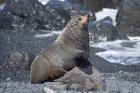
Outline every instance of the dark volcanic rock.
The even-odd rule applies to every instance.
[[[121,0],[88,0],[88,3],[87,0],[68,0],[71,2],[78,3],[82,4],[85,8],[88,8],[94,11],[98,11],[103,9],[101,8],[115,8],[120,4]]]
[[[54,7],[53,6],[48,4],[46,5],[42,5],[42,4],[37,1],[39,0],[8,0],[6,5],[4,9],[2,9],[4,10],[0,12],[3,14],[7,14],[12,15],[15,17],[19,17],[21,19],[20,23],[23,23],[23,27],[26,28],[30,28],[28,27],[36,29],[55,30],[60,30],[64,28],[67,22],[70,18],[70,15],[62,8],[63,9],[58,9]],[[16,24],[14,25],[16,25],[20,24],[18,23]],[[13,20],[15,21],[18,19]],[[5,24],[5,22],[2,23]]]
[[[0,0],[0,4],[2,4],[6,2],[8,0]]]
[[[91,27],[90,28],[90,41],[96,42],[107,41],[111,41],[116,39],[119,38],[119,35],[115,27],[113,26],[111,18],[108,17],[104,19],[93,23]]]
[[[12,25],[14,20],[14,16],[13,16],[9,14],[3,14],[5,13],[1,14],[0,15],[0,29],[14,29],[13,25]]]
[[[117,27],[117,28],[122,37],[126,38],[127,35],[134,36],[140,36],[140,0],[123,0],[122,5],[121,3],[121,8],[119,10],[117,17],[117,24],[118,22]]]

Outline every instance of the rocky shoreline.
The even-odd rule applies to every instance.
[[[47,5],[43,5],[37,0],[3,0],[0,3],[5,4],[0,10],[0,93],[82,93],[70,90],[66,91],[68,86],[64,84],[53,82],[48,82],[43,84],[31,85],[29,76],[30,66],[36,55],[41,51],[48,47],[53,43],[57,36],[60,32],[66,25],[69,20],[70,20],[71,16],[78,14],[91,13],[92,17],[90,23],[89,31],[90,35],[90,42],[95,43],[102,42],[106,42],[113,41],[117,39],[125,39],[129,40],[128,36],[139,37],[140,25],[139,17],[140,13],[140,0],[115,0],[113,3],[112,0],[90,0],[90,3],[83,0],[79,3],[75,2],[62,1],[54,0],[49,1]],[[120,64],[116,62],[112,63],[95,54],[106,50],[103,48],[96,47],[90,46],[90,56],[89,60],[98,70],[102,72],[105,78],[105,82],[107,87],[107,91],[97,92],[88,92],[91,93],[139,93],[140,89],[140,64],[126,65]],[[117,9],[119,10],[117,14],[116,21],[116,25],[114,25],[111,18],[107,17],[101,20],[96,20],[95,16],[95,12],[99,11],[107,7]],[[122,43],[124,50],[129,47],[135,49],[137,44],[139,45],[139,41],[131,42],[131,41],[127,43]],[[102,5],[100,6],[91,7],[93,2],[97,5]],[[81,6],[85,4],[83,8],[81,10]],[[53,30],[57,32],[52,34]],[[118,51],[120,47],[115,50]],[[40,38],[36,36],[40,35]],[[44,35],[43,38],[41,35]],[[95,10],[92,8],[96,8]],[[140,57],[136,58],[139,59]]]

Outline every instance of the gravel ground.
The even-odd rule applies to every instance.
[[[124,72],[120,72],[118,73],[104,73],[106,85],[107,87],[107,91],[103,92],[95,92],[98,93],[139,93],[140,89],[140,73],[132,73]],[[48,82],[44,84],[31,85],[29,82],[24,82],[18,81],[20,82],[5,81],[7,82],[1,82],[0,85],[0,93],[44,93],[43,90],[48,87],[49,88],[53,86],[54,87],[56,86],[57,88],[56,84],[49,82]],[[82,92],[70,91],[56,90],[55,89],[53,93],[80,93]],[[92,93],[94,92],[90,92],[88,93]],[[63,85],[62,87],[64,87]],[[48,89],[47,91],[49,91]],[[85,93],[87,93],[86,91]]]

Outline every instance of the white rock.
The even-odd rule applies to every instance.
[[[43,90],[44,93],[55,93],[55,91],[46,87],[44,87]]]
[[[114,26],[115,24],[116,26],[116,17],[118,10],[116,9],[107,8],[103,8],[103,10],[98,12],[95,14],[96,18],[97,22],[98,21],[105,18],[109,16],[110,17],[112,18]]]
[[[46,5],[49,1],[50,0],[38,0],[41,4]]]

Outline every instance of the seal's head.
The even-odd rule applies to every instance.
[[[80,50],[84,50],[88,51],[89,49],[89,38],[88,29],[89,15],[83,15],[85,16],[79,15],[81,16],[73,16],[71,20],[69,21],[67,25],[62,32],[58,37],[56,41],[58,45],[58,42],[62,43],[62,45],[68,46],[72,48],[75,48]]]
[[[86,30],[87,32],[87,27],[88,29],[87,25],[88,27],[89,15],[85,15],[83,16],[75,16],[71,19],[67,25],[68,28],[73,28],[71,29],[76,30],[80,29],[78,30],[83,31],[84,30],[85,31]]]
[[[89,15],[83,15],[85,16],[79,15],[81,16],[73,16],[71,20],[70,20],[65,28],[62,32],[58,37],[56,41],[56,42],[60,41],[59,42],[63,43],[63,45],[71,46],[72,48],[76,48],[81,50],[85,50],[88,51],[89,49],[89,38],[88,29]]]

